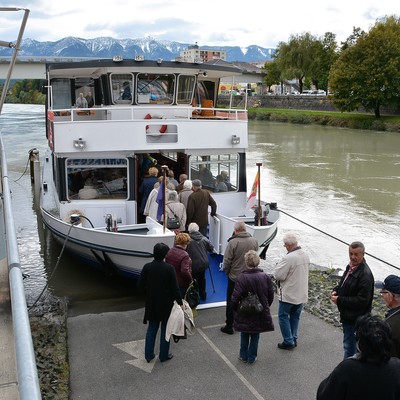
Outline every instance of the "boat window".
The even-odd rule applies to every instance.
[[[190,179],[201,179],[203,188],[210,190],[214,192],[235,191],[238,185],[238,170],[239,158],[238,154],[219,154],[221,155],[191,156],[190,159]]]
[[[128,191],[127,185],[128,171],[128,164],[126,159],[66,159],[66,165],[68,192],[68,198],[72,200],[113,199],[126,199]]]
[[[75,84],[74,89],[74,105],[76,105],[75,103],[75,99],[77,99],[80,95],[80,93],[83,93],[83,95],[86,99],[88,102],[88,107],[92,107],[94,104],[94,80],[93,78],[85,77],[78,77],[74,79]],[[89,97],[91,97],[91,100],[89,100]]]
[[[177,103],[180,104],[191,104],[191,102],[194,90],[195,85],[195,81],[196,79],[194,75],[189,76],[187,75],[181,75],[178,77],[177,96]]]
[[[71,108],[71,84],[69,79],[52,79],[51,84],[52,102],[51,107],[54,109],[58,109]]]
[[[140,104],[148,103],[155,104],[172,104],[174,96],[175,76],[171,74],[160,75],[158,74],[137,74],[137,103]]]
[[[131,104],[132,102],[133,74],[114,74],[116,73],[110,75],[112,92],[112,99],[114,104]]]

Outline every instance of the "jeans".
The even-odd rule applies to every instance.
[[[154,351],[156,338],[160,323],[159,321],[148,321],[148,326],[146,335],[145,346],[145,356],[146,360],[152,360],[155,356]],[[159,355],[159,360],[166,360],[169,354],[170,342],[165,341],[165,337],[167,321],[162,321],[161,324],[160,348]]]
[[[241,332],[240,349],[240,355],[241,359],[249,363],[254,363],[257,357],[258,346],[260,334],[258,333],[247,333]]]
[[[293,345],[297,342],[298,336],[298,329],[300,321],[300,315],[303,308],[303,304],[297,304],[297,305],[280,301],[279,300],[278,315],[280,328],[283,338],[284,343],[288,345]]]
[[[231,304],[231,297],[233,293],[235,285],[235,282],[229,278],[228,279],[227,289],[226,302],[226,325],[227,327],[232,329],[233,327],[233,323],[234,317],[233,310]]]
[[[355,332],[355,323],[347,322],[342,322],[343,334],[344,359],[351,357],[356,353],[357,349],[356,339]]]

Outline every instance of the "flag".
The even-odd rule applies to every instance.
[[[157,216],[157,221],[160,221],[162,216],[164,213],[165,193],[165,177],[163,176],[157,195],[156,200],[157,205],[158,203]]]
[[[259,171],[258,171],[255,178],[250,194],[247,200],[247,203],[246,208],[249,210],[255,207],[256,207],[257,196],[259,180]]]

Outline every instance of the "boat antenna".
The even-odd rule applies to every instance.
[[[258,188],[257,187],[258,196],[258,226],[261,226],[261,183],[260,168],[262,165],[262,163],[256,163],[256,165],[258,169],[258,184],[257,182]]]
[[[166,165],[162,165],[161,167],[164,184],[162,190],[164,191],[163,196],[163,233],[165,233],[166,223],[166,215],[165,211],[166,201],[166,172],[168,168],[168,166]]]

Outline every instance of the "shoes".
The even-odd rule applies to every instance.
[[[153,356],[150,358],[146,358],[146,360],[149,364],[155,357],[154,353]]]
[[[247,363],[247,360],[243,358],[240,356],[239,355],[238,360],[239,360],[243,362],[243,363]]]
[[[295,345],[294,344],[292,345],[287,344],[283,342],[282,343],[278,343],[278,348],[280,349],[287,350],[291,350],[295,348]]]
[[[160,359],[160,362],[165,362],[170,360],[174,357],[173,354],[170,353],[167,357],[166,359]]]
[[[231,328],[225,325],[225,326],[220,328],[221,332],[231,335],[235,333],[234,332],[233,328]]]
[[[257,358],[257,357],[252,361],[247,361],[249,365],[250,364],[254,364],[256,362]]]

